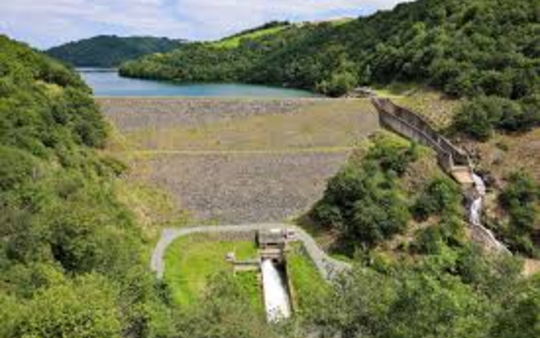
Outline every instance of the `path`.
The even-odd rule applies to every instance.
[[[153,252],[151,263],[151,269],[156,272],[158,279],[162,279],[165,271],[165,256],[167,249],[176,239],[194,234],[205,233],[219,233],[250,232],[267,229],[285,228],[294,230],[297,240],[301,241],[321,275],[328,280],[332,279],[337,275],[352,268],[350,264],[335,259],[329,256],[320,248],[312,237],[304,230],[294,225],[282,224],[245,224],[243,225],[202,226],[175,229],[171,228],[163,230],[161,238]]]

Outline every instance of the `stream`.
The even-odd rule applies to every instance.
[[[488,229],[483,226],[481,220],[483,204],[484,204],[484,199],[486,195],[486,186],[483,180],[480,176],[473,172],[472,177],[478,197],[472,202],[470,209],[470,222],[472,225],[477,227],[488,236],[491,241],[496,245],[498,249],[505,252],[510,253],[506,246],[496,239],[493,233]]]

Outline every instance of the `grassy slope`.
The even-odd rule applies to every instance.
[[[342,148],[354,146],[359,140],[359,136],[375,129],[376,119],[374,115],[367,115],[365,112],[374,110],[368,100],[343,101],[322,101],[292,114],[272,114],[261,116],[252,116],[239,120],[225,120],[193,127],[176,126],[165,129],[150,128],[128,134],[126,138],[140,149],[166,151],[174,150],[195,151],[236,151],[255,150],[314,149]]]
[[[298,243],[293,246],[292,250],[287,257],[287,265],[289,277],[292,284],[294,300],[296,308],[295,310],[301,312],[307,309],[316,299],[329,290],[328,285],[322,278],[314,264],[304,250],[301,244]]]
[[[254,242],[225,242],[208,240],[208,236],[198,235],[179,239],[168,249],[165,260],[166,264],[165,280],[171,288],[174,300],[179,304],[183,306],[191,306],[196,304],[198,298],[204,291],[207,284],[212,277],[221,272],[228,272],[232,273],[232,266],[225,260],[227,252],[235,252],[238,260],[256,258],[257,252],[256,247]],[[253,290],[253,277],[245,276],[243,281],[246,289],[251,296],[255,298],[255,293]]]
[[[279,27],[274,27],[266,29],[259,30],[257,31],[228,38],[215,42],[211,43],[210,45],[217,48],[230,48],[230,49],[238,47],[243,39],[255,39],[267,36],[281,32],[285,29],[289,28],[289,26],[277,26]]]
[[[379,88],[376,91],[379,96],[389,98],[393,100],[399,105],[406,107],[423,116],[437,129],[443,130],[449,127],[453,118],[457,112],[463,101],[458,99],[448,97],[441,92],[427,87],[410,84],[398,83]]]

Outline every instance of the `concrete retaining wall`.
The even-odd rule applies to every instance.
[[[462,150],[456,147],[448,140],[431,127],[429,123],[424,118],[405,108],[396,105],[388,99],[377,98],[373,98],[372,101],[379,113],[380,124],[385,127],[407,138],[432,148],[437,152],[440,165],[447,171],[451,171],[454,166],[469,166],[469,160],[467,154]]]

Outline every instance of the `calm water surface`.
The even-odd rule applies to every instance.
[[[269,87],[265,86],[240,84],[177,84],[159,81],[124,78],[120,77],[115,70],[102,69],[80,68],[79,70],[85,81],[93,88],[95,96],[183,96],[202,97],[206,96],[215,97],[265,97],[286,98],[317,97],[317,95],[308,91],[284,88]]]

